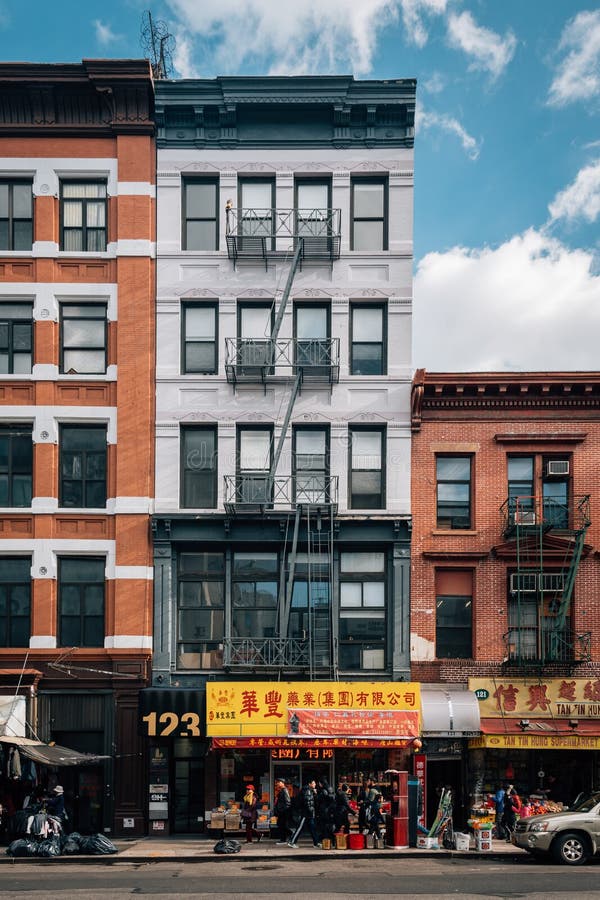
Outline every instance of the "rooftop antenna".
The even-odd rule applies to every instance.
[[[175,49],[175,37],[169,32],[167,22],[153,19],[151,12],[147,10],[143,13],[140,34],[140,45],[149,57],[154,79],[165,79],[171,77],[173,73],[173,61],[172,57]]]

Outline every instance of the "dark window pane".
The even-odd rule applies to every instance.
[[[196,372],[210,374],[216,372],[216,350],[214,342],[207,342],[203,343],[195,342],[186,343],[186,364],[185,368],[186,372]]]
[[[217,553],[182,553],[179,557],[179,569],[181,574],[198,573],[202,573],[223,574],[225,566],[223,554]]]
[[[186,186],[186,213],[188,218],[215,218],[217,211],[217,187],[215,183],[201,182],[188,182]]]
[[[19,184],[17,183],[13,185],[13,214],[15,218],[24,219],[32,218],[32,186],[29,184]]]
[[[216,249],[216,236],[215,223],[212,221],[188,221],[186,231],[186,250],[212,250]]]
[[[33,229],[31,221],[18,221],[14,223],[13,234],[13,249],[16,251],[27,251],[32,249],[33,239]]]
[[[104,643],[104,617],[92,616],[88,616],[83,621],[83,638],[81,646],[90,647],[103,647]]]
[[[379,375],[383,374],[383,348],[381,344],[375,344],[353,343],[352,350],[352,374],[361,375]]]

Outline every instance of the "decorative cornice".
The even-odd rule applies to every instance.
[[[418,431],[424,418],[438,419],[480,417],[496,413],[525,412],[553,413],[565,411],[574,412],[580,411],[582,416],[594,412],[600,417],[600,372],[510,373],[427,373],[425,369],[417,369],[413,379],[411,410],[413,431]],[[549,439],[544,435],[533,439]],[[564,440],[576,440],[566,435]]]
[[[81,64],[60,64],[0,63],[0,135],[40,135],[46,133],[53,135],[112,135],[120,133],[142,133],[153,134],[153,84],[149,60],[83,60]]]
[[[226,148],[234,146],[255,147],[371,147],[375,146],[412,147],[414,143],[414,120],[416,83],[414,79],[387,81],[357,81],[351,76],[301,76],[289,77],[271,76],[257,77],[235,76],[204,80],[183,80],[157,83],[156,119],[158,127],[157,144],[161,146]],[[261,107],[276,107],[276,116],[272,111],[264,115],[253,112]],[[320,108],[316,115],[310,114],[316,105]]]

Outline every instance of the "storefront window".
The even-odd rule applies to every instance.
[[[313,656],[313,664],[317,666],[328,666],[330,659],[331,624],[330,619],[330,591],[329,558],[328,554],[298,553],[296,558],[288,637],[309,642]]]
[[[278,593],[278,558],[276,553],[256,553],[235,553],[233,563],[233,584],[232,633],[233,637],[256,638],[272,638],[276,636],[276,628]]]

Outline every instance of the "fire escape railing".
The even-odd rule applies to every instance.
[[[266,473],[243,473],[233,476],[224,476],[224,505],[227,512],[287,511],[306,506],[328,512],[337,511],[338,495],[338,476],[304,473],[294,476],[272,476]]]
[[[302,243],[301,259],[313,262],[331,262],[340,258],[341,238],[341,210],[330,208],[287,208],[235,208],[231,206],[226,208],[226,239],[229,258],[236,264],[239,260],[268,262],[269,257],[285,256]]]

